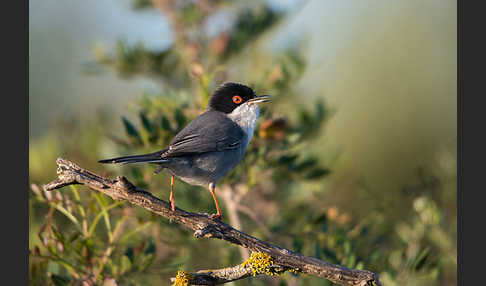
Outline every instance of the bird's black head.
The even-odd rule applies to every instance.
[[[268,97],[266,96],[260,97],[256,96],[255,92],[249,87],[238,83],[228,82],[221,85],[215,90],[210,99],[208,105],[208,109],[210,109],[226,113],[231,113],[235,109],[240,106],[246,103],[255,103],[267,101]]]

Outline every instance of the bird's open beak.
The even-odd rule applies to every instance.
[[[270,95],[261,95],[263,96],[258,96],[249,100],[248,101],[249,104],[254,104],[266,102],[270,101],[271,99]]]

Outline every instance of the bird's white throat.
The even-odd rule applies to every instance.
[[[242,105],[233,110],[228,116],[230,119],[243,129],[247,136],[246,146],[248,145],[253,135],[255,126],[259,115],[259,108],[258,104],[242,104]]]

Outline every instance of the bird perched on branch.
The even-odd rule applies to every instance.
[[[216,183],[234,169],[244,156],[245,152],[252,137],[259,114],[259,103],[266,102],[271,98],[267,95],[257,96],[250,87],[237,83],[227,82],[218,87],[211,96],[206,110],[187,125],[174,137],[167,148],[153,153],[100,160],[99,163],[148,163],[157,164],[155,174],[167,168],[171,175],[170,194],[171,210],[175,211],[174,188],[174,176],[192,185],[208,186],[215,203],[217,213],[212,215],[212,218],[221,219],[221,211],[215,193],[215,187]]]

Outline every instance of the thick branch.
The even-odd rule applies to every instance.
[[[44,190],[49,191],[73,184],[81,184],[105,194],[116,200],[124,200],[167,218],[184,226],[194,231],[195,237],[218,238],[246,248],[254,252],[261,252],[270,255],[273,261],[273,267],[279,267],[283,269],[293,269],[299,272],[326,279],[340,285],[379,285],[378,277],[375,273],[365,270],[355,270],[331,264],[315,258],[306,256],[261,240],[242,232],[219,220],[211,219],[208,214],[200,214],[188,212],[176,207],[176,211],[171,211],[170,204],[135,186],[124,177],[119,177],[115,180],[102,177],[81,168],[72,162],[58,157],[56,162],[58,166],[57,172],[58,178],[49,184],[44,185]],[[215,283],[223,283],[224,278],[212,273]],[[224,269],[217,273],[224,273]],[[211,276],[210,271],[205,273]]]

